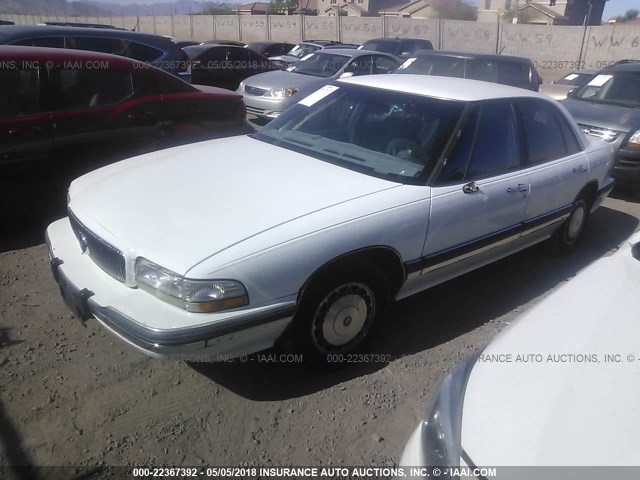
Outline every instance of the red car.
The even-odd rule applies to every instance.
[[[224,89],[189,84],[159,69],[128,58],[86,51],[32,47],[0,46],[0,124],[0,214],[19,210],[20,205],[29,205],[51,191],[57,195],[74,177],[108,163],[138,154],[174,145],[250,132],[242,96]]]

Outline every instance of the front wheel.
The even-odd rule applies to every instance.
[[[344,358],[344,354],[348,354],[364,349],[377,329],[384,315],[389,302],[389,290],[386,280],[378,268],[365,262],[358,262],[331,269],[312,281],[303,294],[299,310],[294,320],[295,341],[297,346],[312,362],[335,363],[335,358]]]
[[[590,210],[590,204],[584,196],[579,196],[573,204],[572,210],[568,218],[562,225],[553,235],[551,239],[554,250],[559,253],[568,253],[573,250],[581,238],[589,216]]]

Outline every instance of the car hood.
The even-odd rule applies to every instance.
[[[286,88],[295,88],[310,87],[315,84],[321,86],[331,80],[331,78],[324,78],[294,73],[280,70],[262,73],[251,77],[245,80],[245,85],[253,87],[265,89]]]
[[[640,107],[635,108],[587,101],[568,98],[562,102],[574,118],[580,124],[601,127],[624,132],[628,132],[634,129],[640,128]]]
[[[638,311],[640,307],[640,261],[632,257],[628,245],[626,250],[596,262],[506,329],[490,344],[473,368],[466,391],[463,410],[462,446],[475,465],[640,465],[640,452],[637,448],[637,436],[640,429],[640,360]],[[529,362],[516,362],[517,355],[530,358]],[[607,355],[619,355],[615,361],[607,361]],[[540,362],[527,355],[542,355]],[[497,354],[512,357],[493,358]]]
[[[92,172],[74,181],[70,188],[70,208],[86,227],[123,251],[129,259],[141,256],[183,275],[197,263],[255,236],[323,210],[363,196],[399,186],[398,184],[368,176],[245,136],[239,136],[172,148],[129,159]]]

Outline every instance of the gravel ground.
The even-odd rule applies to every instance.
[[[394,465],[441,377],[466,356],[492,339],[502,328],[595,259],[611,252],[638,227],[640,205],[619,191],[592,218],[578,251],[568,257],[553,257],[539,246],[398,303],[391,311],[385,328],[372,348],[384,361],[352,364],[338,371],[317,371],[295,362],[282,362],[277,357],[253,355],[247,362],[195,365],[149,359],[102,329],[95,320],[82,325],[66,308],[51,276],[40,227],[48,218],[30,228],[6,227],[0,234],[0,342],[0,465],[241,465]]]

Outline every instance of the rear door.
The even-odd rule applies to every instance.
[[[529,176],[521,170],[521,148],[515,114],[510,101],[492,101],[473,107],[460,134],[459,141],[442,166],[432,189],[432,208],[430,224],[423,254],[426,270],[436,270],[450,264],[455,271],[455,263],[464,259],[467,266],[474,264],[474,258],[482,259],[481,254],[490,249],[508,245],[519,237],[529,194]]]
[[[531,196],[525,213],[525,234],[533,233],[546,225],[559,222],[568,212],[578,193],[587,183],[588,161],[573,130],[555,106],[546,101],[538,99],[517,99],[515,103],[524,138],[524,162],[531,179]]]

